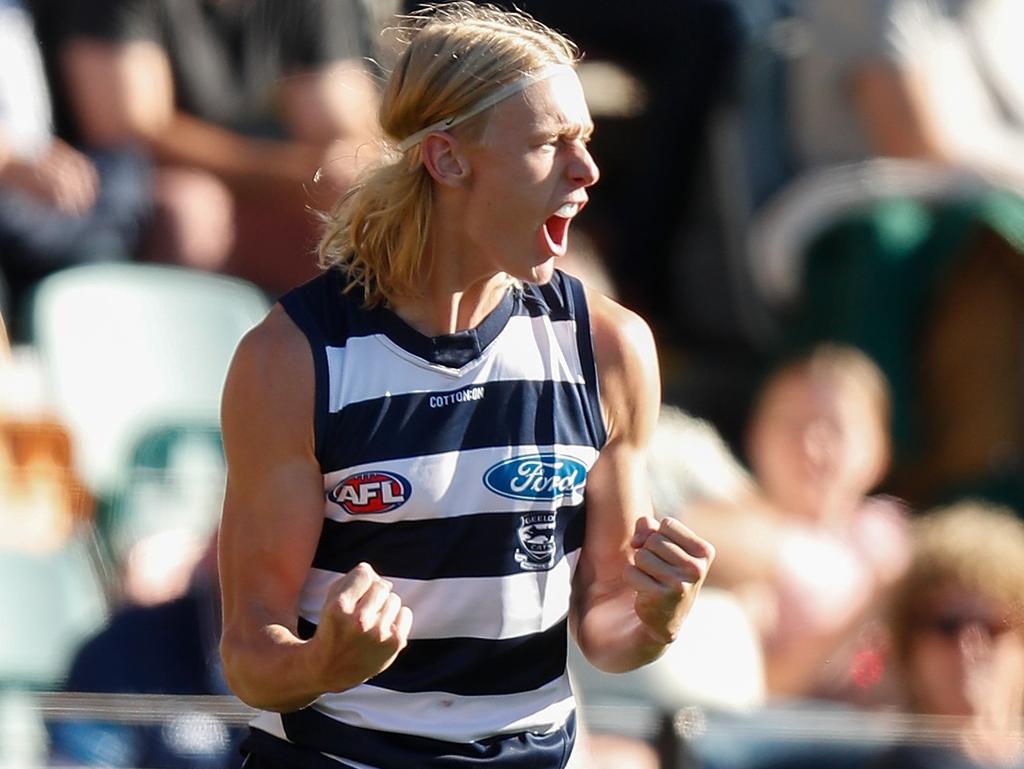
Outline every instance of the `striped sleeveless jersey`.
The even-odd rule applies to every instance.
[[[514,287],[477,328],[439,337],[424,337],[386,308],[363,309],[358,291],[342,294],[343,274],[331,270],[285,296],[280,303],[310,341],[316,373],[315,442],[324,482],[324,526],[300,600],[299,634],[311,637],[329,584],[363,560],[389,581],[414,616],[409,643],[387,670],[352,690],[323,696],[311,706],[291,714],[262,713],[253,722],[249,743],[255,750],[285,757],[309,756],[302,766],[339,766],[320,754],[338,757],[352,767],[447,766],[438,756],[459,756],[458,767],[486,761],[489,766],[561,767],[571,747],[574,703],[566,671],[567,622],[571,580],[585,532],[585,480],[605,440],[585,297],[579,281],[557,270],[549,285]],[[501,753],[520,755],[502,764]]]

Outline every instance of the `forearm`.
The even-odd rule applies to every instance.
[[[944,165],[964,167],[1018,187],[1024,187],[1024,134],[1016,131],[991,113],[979,111],[974,105],[951,101],[936,93],[926,74],[902,70],[889,64],[878,63],[860,68],[853,80],[854,101],[877,152],[883,155],[923,160]]]
[[[178,112],[166,128],[147,138],[153,154],[163,163],[192,166],[205,170],[222,179],[237,193],[243,195],[271,195],[293,200],[306,199],[325,148],[302,142],[251,138],[180,112]]]
[[[590,599],[590,606],[578,608],[574,625],[577,644],[590,663],[604,672],[617,673],[635,669],[654,661],[663,654],[668,645],[666,641],[657,639],[642,623],[635,610],[635,592],[626,588],[616,592]]]
[[[290,712],[308,705],[323,693],[316,681],[310,643],[298,638],[290,629],[278,624],[267,624],[249,633],[226,627],[221,642],[221,654],[226,679],[233,692],[246,704],[261,709],[282,712]]]

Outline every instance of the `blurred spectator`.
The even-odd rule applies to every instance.
[[[866,621],[880,592],[900,573],[906,558],[902,507],[892,499],[867,496],[885,475],[888,459],[888,397],[885,379],[873,362],[856,349],[837,345],[823,345],[778,367],[764,383],[747,428],[747,450],[757,487],[734,500],[698,503],[677,511],[680,518],[713,541],[719,553],[711,582],[741,596],[761,634],[768,697],[859,697],[856,687],[876,683],[859,678],[855,646],[873,640]]]
[[[112,617],[107,627],[81,647],[74,659],[64,688],[72,692],[195,695],[228,693],[219,662],[220,607],[217,583],[215,548],[212,544],[197,568],[187,594],[153,606],[123,608]],[[168,717],[163,723],[114,723],[98,721],[56,721],[51,726],[51,765],[65,766],[148,767],[155,769],[224,769],[240,765],[241,757],[236,748],[241,734],[227,726],[213,713],[193,712]]]
[[[921,516],[912,526],[912,556],[908,570],[893,588],[889,619],[894,660],[902,676],[907,708],[917,714],[955,717],[942,723],[958,723],[952,744],[906,745],[889,749],[872,769],[963,769],[1024,766],[1021,719],[1024,714],[1024,525],[1009,511],[986,504],[968,501]]]
[[[793,111],[792,126],[802,158],[810,166],[856,161],[879,155],[914,158],[973,168],[1024,189],[1024,88],[1019,74],[1024,70],[1024,55],[1010,31],[1024,27],[1024,7],[1015,0],[873,0],[851,3],[840,0],[818,0],[802,3],[805,48],[794,62],[791,96]]]
[[[316,273],[310,240],[312,221],[306,206],[324,207],[352,183],[358,165],[375,154],[376,88],[362,58],[370,53],[367,11],[359,0],[135,0],[77,0],[66,5],[67,23],[61,57],[73,112],[85,141],[103,147],[141,141],[159,162],[153,187],[158,217],[146,245],[146,258],[235,273],[277,293]]]
[[[897,461],[893,487],[916,504],[927,505],[963,487],[990,494],[1008,477],[1016,480],[1000,493],[1024,512],[1024,490],[1017,472],[1024,453],[1024,419],[1016,384],[1024,374],[1020,328],[1024,322],[1024,117],[1024,54],[1010,32],[1024,24],[1024,6],[1014,0],[873,0],[851,4],[842,0],[820,0],[802,3],[801,52],[791,63],[791,131],[805,168],[854,164],[851,172],[827,185],[808,185],[771,216],[782,221],[801,209],[825,233],[809,242],[794,242],[796,249],[806,248],[809,267],[803,280],[808,305],[801,322],[870,350],[891,378],[896,395]],[[808,214],[823,201],[832,201],[832,211]],[[862,162],[882,156],[888,164]]]
[[[137,157],[127,152],[99,152],[88,156],[54,135],[50,92],[28,10],[17,0],[0,0],[0,289],[6,281],[10,295],[7,300],[12,332],[20,337],[18,329],[26,291],[45,274],[79,262],[131,258],[147,212],[146,170]]]

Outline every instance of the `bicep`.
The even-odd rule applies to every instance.
[[[624,566],[631,557],[630,539],[639,518],[653,515],[648,478],[648,451],[657,421],[660,405],[660,377],[653,338],[644,320],[598,296],[592,311],[595,354],[599,373],[602,403],[609,437],[587,479],[587,528],[579,573],[581,588],[590,583],[618,582]]]
[[[323,520],[323,479],[313,449],[313,363],[304,339],[296,331],[285,331],[283,340],[244,339],[228,374],[222,405],[222,422],[228,474],[219,545],[221,578],[226,622],[251,628],[256,624],[279,623],[294,629],[299,594],[314,553]]]

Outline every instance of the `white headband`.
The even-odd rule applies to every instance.
[[[534,83],[565,72],[575,72],[574,68],[567,64],[550,64],[539,70],[530,73],[495,90],[462,112],[431,124],[415,132],[399,142],[397,146],[400,152],[404,152],[417,144],[428,134],[435,131],[448,130],[479,114],[486,109],[523,90]]]

